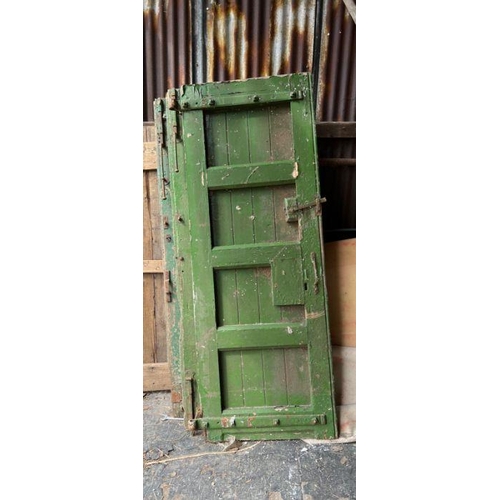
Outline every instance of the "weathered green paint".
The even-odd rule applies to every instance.
[[[271,260],[273,295],[273,304],[277,306],[296,305],[304,304],[304,285],[302,259],[298,257],[296,258],[283,258],[281,257]]]
[[[174,243],[172,239],[172,223],[173,217],[170,187],[166,180],[170,179],[170,170],[177,167],[176,155],[177,144],[174,136],[169,140],[170,146],[170,157],[167,153],[167,130],[166,123],[167,111],[164,100],[158,98],[154,103],[156,132],[157,136],[158,180],[163,227],[165,271],[169,272],[170,282],[164,284],[170,288],[165,292],[169,292],[170,301],[165,303],[166,315],[166,327],[170,334],[170,342],[168,346],[167,358],[171,369],[172,391],[180,393],[182,389],[181,362],[182,356],[180,346],[180,324],[178,319],[181,313],[177,287],[180,287],[180,278],[177,274],[177,270],[175,258]],[[174,416],[179,416],[182,412],[179,404],[173,403]],[[174,282],[175,289],[171,286]]]
[[[167,246],[167,266],[173,265],[174,322],[182,348],[179,379],[184,382],[184,406],[192,396],[193,401],[186,413],[187,425],[205,429],[210,440],[221,440],[232,434],[241,439],[335,438],[337,433],[333,397],[333,384],[323,269],[320,216],[315,207],[306,207],[294,212],[293,220],[287,220],[286,201],[293,198],[295,207],[303,207],[319,197],[310,77],[307,73],[234,82],[191,85],[168,91],[175,99],[157,101],[167,110],[166,140],[168,148],[168,163],[163,155],[161,163],[169,165],[170,183],[163,210],[173,218],[172,246]]]
[[[307,328],[303,325],[299,323],[283,323],[275,324],[271,323],[261,324],[239,325],[219,327],[217,333],[217,348],[225,350],[232,349],[247,348],[249,349],[261,347],[289,347],[307,344]]]
[[[211,189],[227,189],[242,188],[258,186],[268,186],[278,184],[288,184],[294,181],[294,163],[290,161],[285,162],[255,163],[243,165],[237,164],[228,170],[227,166],[212,167],[207,170],[207,186]]]

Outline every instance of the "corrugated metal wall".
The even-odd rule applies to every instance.
[[[185,84],[238,79],[306,71],[312,72],[317,86],[317,121],[355,121],[355,24],[341,0],[144,0],[144,122],[153,120],[152,102],[154,98],[163,96],[167,89]]]
[[[144,30],[144,68],[143,121],[153,121],[153,99],[164,96],[168,89],[186,84],[239,79],[307,71],[313,74],[317,99],[317,121],[355,121],[355,42],[356,26],[342,0],[144,0],[143,8]],[[320,167],[322,194],[327,197],[323,218],[325,242],[355,236],[355,164]],[[318,154],[320,159],[342,158],[355,159],[355,138],[318,138]]]

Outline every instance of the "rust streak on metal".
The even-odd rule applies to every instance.
[[[320,121],[355,121],[355,72],[356,26],[342,0],[323,0],[321,23],[317,23],[316,12],[319,0],[263,0],[255,3],[250,0],[205,0],[187,2],[179,0],[143,0],[144,34],[143,44],[144,56],[144,121],[153,120],[152,100],[164,96],[168,88],[178,87],[193,82],[193,70],[198,72],[196,81],[219,81],[309,71],[318,74],[317,111],[316,118]],[[314,58],[315,38],[320,30],[318,59]],[[195,32],[198,42],[192,39],[192,26],[196,26]],[[351,155],[355,152],[349,145],[344,154]],[[313,69],[313,62],[320,67]]]
[[[206,78],[208,82],[214,81],[214,71],[215,49],[214,43],[215,39],[214,37],[215,17],[215,8],[213,4],[207,9],[206,20],[206,31],[207,35],[206,40],[207,73]]]
[[[216,81],[222,81],[226,79],[225,71],[226,57],[226,29],[225,14],[223,6],[215,4],[215,43],[216,51],[214,55],[217,61],[217,70]]]

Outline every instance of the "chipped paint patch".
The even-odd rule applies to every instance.
[[[324,311],[319,311],[317,312],[306,312],[306,319],[314,319],[319,318],[326,315]]]
[[[235,426],[235,421],[236,417],[234,416],[230,417],[232,418],[223,417],[221,420],[221,426],[224,428],[229,428]]]
[[[299,175],[299,167],[298,162],[294,162],[294,169],[292,173],[292,176],[295,180]]]
[[[250,178],[260,167],[258,166],[254,168],[250,173],[246,179],[244,183],[245,184],[247,184]]]

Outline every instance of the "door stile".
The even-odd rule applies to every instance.
[[[325,345],[331,351],[326,299],[326,288],[323,271],[324,267],[323,250],[318,234],[321,234],[321,215],[315,207],[302,211],[299,217],[302,236],[301,245],[308,250],[303,256],[303,264],[306,276],[307,289],[306,293],[306,322],[307,326],[310,361],[310,366],[324,377],[311,377],[312,393],[312,407],[328,409],[327,419],[336,419],[332,393],[333,383],[333,377],[330,356],[326,356],[324,350]],[[292,102],[291,109],[295,151],[295,159],[298,165],[298,175],[296,181],[299,205],[313,202],[319,195],[319,182],[316,163],[316,140],[314,128],[309,126],[310,117],[314,117],[312,96],[308,99]],[[326,375],[331,380],[324,380]],[[309,165],[308,169],[301,166]],[[309,92],[310,87],[303,92]],[[314,168],[309,167],[314,164]]]
[[[186,187],[188,202],[190,209],[190,220],[186,221],[189,227],[191,245],[192,277],[193,281],[198,285],[194,286],[192,299],[193,307],[194,329],[193,333],[196,340],[196,351],[203,353],[204,363],[198,363],[195,372],[195,378],[203,379],[204,384],[197,384],[203,411],[211,415],[220,414],[222,410],[220,393],[219,364],[217,347],[216,324],[216,313],[214,295],[214,277],[212,263],[212,244],[210,220],[209,196],[206,185],[207,171],[203,111],[196,110],[183,113],[185,152],[185,162],[188,167],[186,174]],[[191,369],[186,366],[186,370]]]

